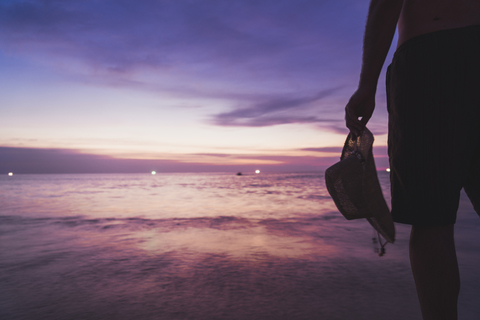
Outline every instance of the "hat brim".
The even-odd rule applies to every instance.
[[[349,220],[353,219],[366,218],[376,231],[378,231],[388,242],[393,243],[395,239],[395,229],[391,213],[387,205],[379,182],[373,155],[372,150],[373,141],[374,141],[373,135],[366,127],[361,135],[354,140],[352,136],[348,134],[341,156],[341,161],[327,169],[325,175],[327,188],[339,211]]]

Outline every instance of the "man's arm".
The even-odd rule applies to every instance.
[[[375,97],[379,75],[381,71],[392,41],[403,4],[403,0],[372,0],[370,4],[368,16],[365,31],[362,62],[362,67],[358,89],[351,97],[345,109],[346,113],[345,117],[346,125],[354,135],[359,135],[372,115],[375,107]]]

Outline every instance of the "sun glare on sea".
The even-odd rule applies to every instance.
[[[151,171],[151,174],[154,175],[156,174],[156,171]]]

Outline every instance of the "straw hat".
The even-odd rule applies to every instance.
[[[369,222],[388,242],[393,243],[395,239],[395,231],[392,216],[384,198],[378,178],[372,150],[374,138],[372,134],[366,127],[360,136],[353,140],[352,135],[348,134],[341,156],[341,161],[328,168],[325,173],[326,183],[328,191],[333,199],[339,211],[349,220],[362,218],[366,218]]]

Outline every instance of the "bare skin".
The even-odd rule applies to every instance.
[[[457,320],[457,304],[460,287],[460,279],[455,247],[454,240],[454,225],[449,226],[412,226],[410,242],[410,259],[412,271],[416,286],[422,314],[424,320],[437,320],[441,319],[450,320]]]
[[[409,39],[419,35],[440,30],[456,28],[467,26],[480,24],[480,1],[476,0],[405,0],[402,9],[398,22],[399,37],[398,45]]]
[[[354,135],[359,135],[371,117],[375,107],[375,101],[378,79],[397,27],[399,35],[397,47],[409,39],[424,34],[436,31],[475,25],[480,25],[480,0],[371,0],[365,31],[362,67],[358,88],[350,99],[345,109],[345,115],[346,125]],[[410,242],[410,260],[419,300],[424,320],[457,320],[457,303],[460,286],[460,279],[454,241],[454,225],[448,226],[412,226],[412,230]]]
[[[397,46],[409,39],[419,35],[435,31],[480,24],[480,0],[372,0],[370,6],[365,32],[362,68],[358,89],[352,96],[346,107],[346,125],[353,134],[359,134],[371,117],[375,107],[375,96],[379,77],[398,23],[399,40]]]

